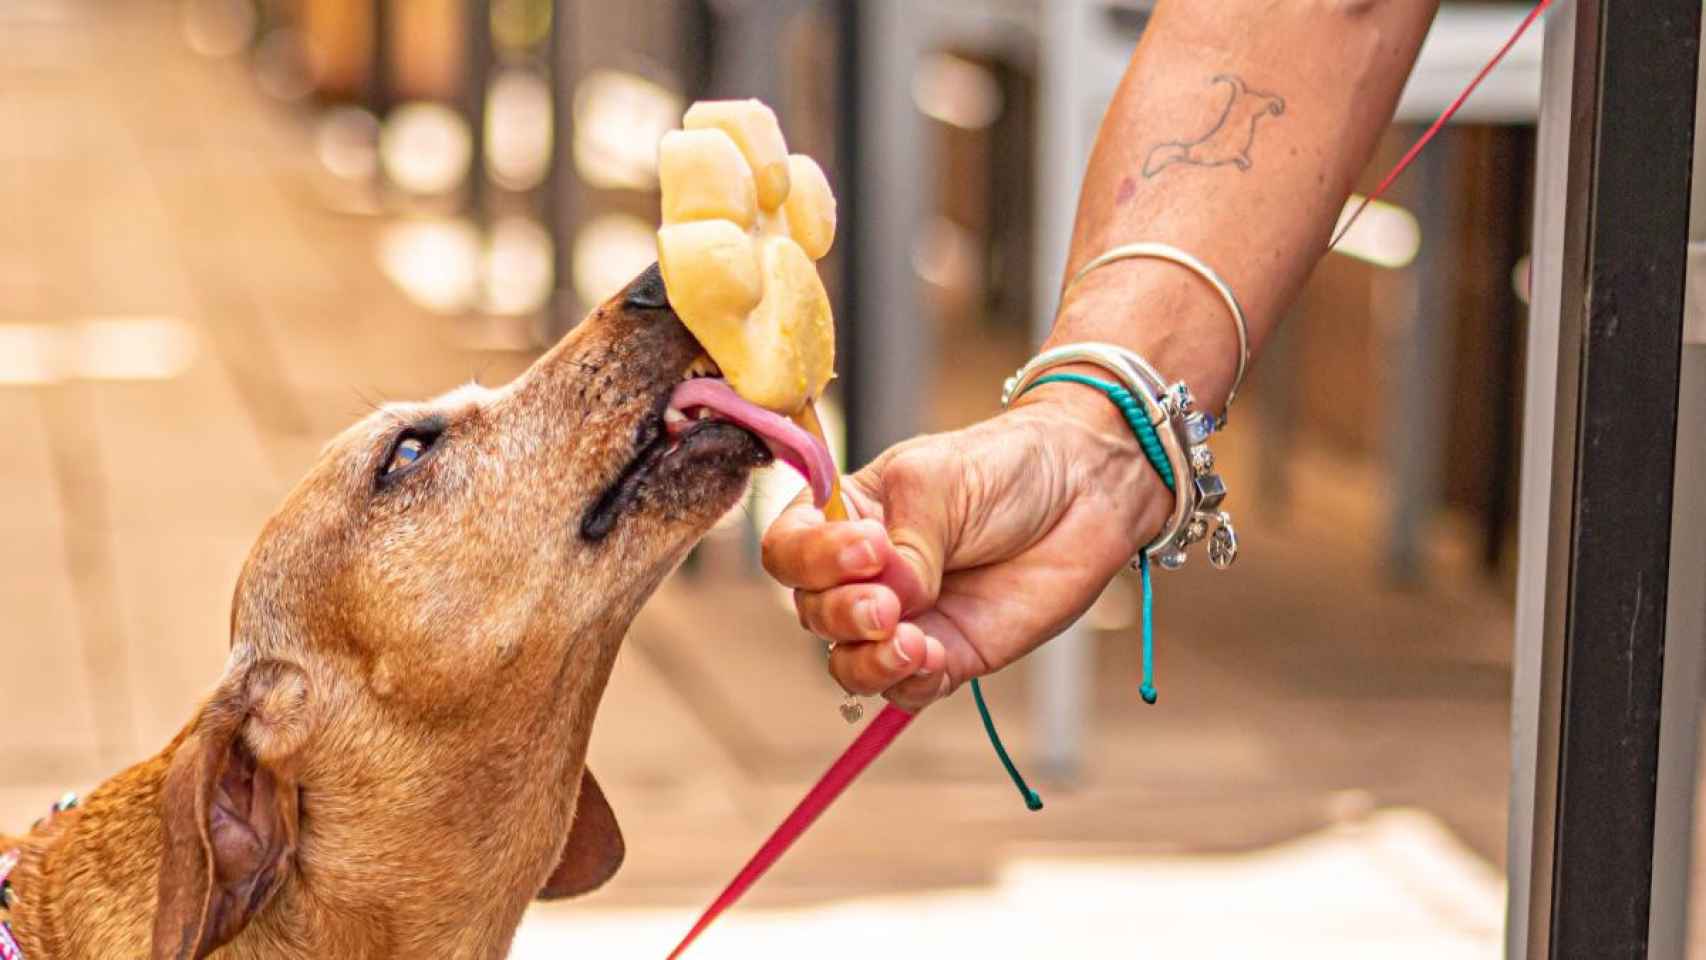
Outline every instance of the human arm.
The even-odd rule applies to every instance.
[[[1123,421],[1105,398],[1080,386],[1052,384],[1037,388],[1003,414],[968,429],[906,441],[851,477],[848,487],[861,522],[829,525],[807,503],[792,506],[766,535],[766,566],[796,591],[802,624],[837,643],[830,669],[845,688],[917,707],[1032,650],[1079,616],[1126,560],[1156,534],[1172,499],[1143,460]],[[1138,240],[1161,241],[1189,251],[1213,267],[1237,294],[1248,317],[1251,351],[1258,351],[1324,249],[1337,213],[1387,123],[1437,4],[1432,0],[1354,2],[1230,2],[1159,4],[1103,121],[1085,178],[1065,276],[1111,246]],[[1046,346],[1097,339],[1134,349],[1171,380],[1185,380],[1204,407],[1221,409],[1237,371],[1238,336],[1223,302],[1199,277],[1172,263],[1131,258],[1095,270],[1067,295]],[[887,565],[886,583],[868,582]]]

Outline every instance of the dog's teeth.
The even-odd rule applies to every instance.
[[[695,411],[695,419],[700,420],[705,420],[712,417],[712,412],[710,409],[701,407]]]
[[[684,423],[689,420],[684,413],[676,408],[670,407],[665,410],[663,418],[666,424],[675,424]]]
[[[683,380],[720,375],[720,371],[716,364],[706,355],[702,354],[693,360],[683,374]]]

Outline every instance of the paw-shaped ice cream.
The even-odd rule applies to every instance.
[[[721,370],[730,387],[745,400],[785,416],[801,416],[833,376],[835,330],[829,303],[814,262],[829,251],[835,232],[835,201],[823,172],[809,156],[788,153],[775,113],[758,100],[698,102],[685,113],[683,129],[665,134],[658,151],[663,224],[658,233],[659,263],[673,309]]]

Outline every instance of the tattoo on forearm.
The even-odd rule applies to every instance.
[[[1230,93],[1224,106],[1208,130],[1194,139],[1160,143],[1148,153],[1142,171],[1145,178],[1152,178],[1175,163],[1201,167],[1234,166],[1241,171],[1247,171],[1252,164],[1250,154],[1259,121],[1265,117],[1283,115],[1286,103],[1282,97],[1249,89],[1240,77],[1220,74],[1213,79],[1213,83],[1226,85]]]

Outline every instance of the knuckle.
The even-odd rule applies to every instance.
[[[856,542],[858,538],[853,523],[838,523],[829,525],[819,542],[819,547],[826,562],[831,561],[840,554],[842,550]]]
[[[921,448],[913,447],[897,452],[886,467],[884,475],[885,486],[904,490],[915,489],[924,483],[935,469],[934,457]]]
[[[870,695],[873,691],[866,685],[852,661],[848,658],[833,654],[829,662],[829,673],[844,690],[857,695]]]
[[[784,550],[784,536],[777,532],[773,526],[763,537],[761,541],[761,562],[765,569],[774,576],[781,573],[785,563],[783,556]]]
[[[825,614],[837,627],[846,625],[851,622],[851,610],[854,597],[854,591],[846,590],[839,590],[832,592],[825,600]]]

